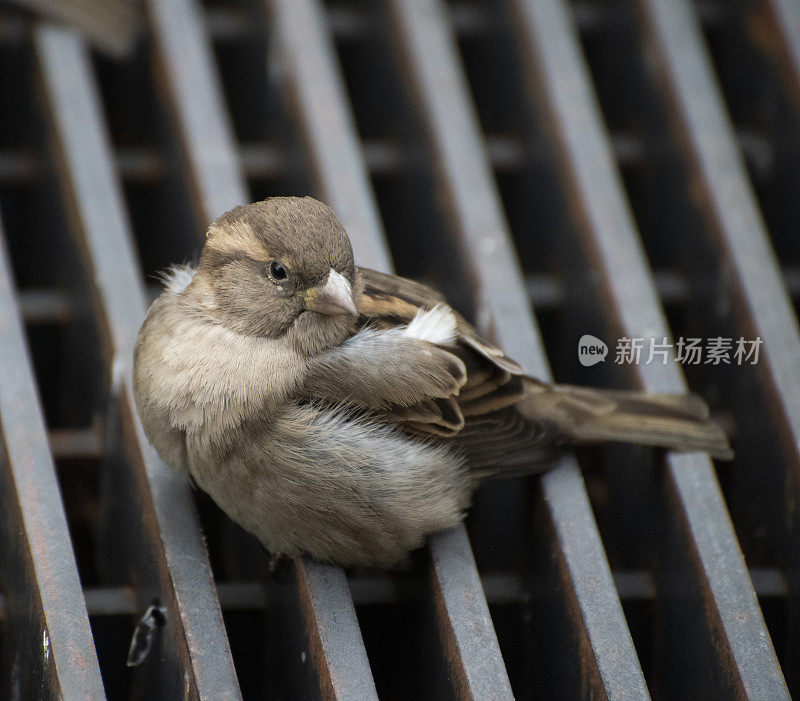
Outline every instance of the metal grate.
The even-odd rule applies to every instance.
[[[800,339],[796,316],[800,295],[800,138],[800,9],[792,0],[571,2],[560,0],[388,0],[382,3],[304,0],[143,0],[144,33],[128,58],[95,56],[70,29],[37,25],[7,9],[0,16],[0,545],[0,696],[209,698],[474,696],[721,697],[781,698],[800,691]],[[389,575],[300,562],[289,572],[270,575],[260,546],[162,464],[137,423],[130,388],[130,353],[159,269],[197,253],[205,225],[235,203],[308,191],[333,205],[349,231],[360,263],[431,281],[533,373],[563,382],[703,393],[734,438],[737,459],[718,468],[704,455],[662,455],[647,449],[605,447],[567,456],[546,476],[482,486],[465,526],[433,537],[410,570]],[[585,370],[575,362],[577,340],[585,332],[601,337],[761,337],[764,346],[757,366],[601,365]],[[129,670],[124,661],[136,621],[154,600],[166,607],[166,622],[144,664]]]

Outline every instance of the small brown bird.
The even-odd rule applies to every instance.
[[[136,402],[145,431],[162,458],[172,467],[184,471],[234,520],[258,537],[272,554],[303,555],[344,565],[391,566],[405,559],[429,534],[460,522],[480,479],[546,470],[565,446],[608,441],[625,441],[687,451],[704,450],[724,459],[732,456],[725,433],[709,418],[706,404],[694,395],[650,395],[545,384],[529,376],[499,349],[488,343],[432,289],[403,278],[356,267],[348,236],[331,208],[311,198],[274,198],[231,210],[210,226],[197,269],[177,266],[166,277],[166,289],[150,308],[135,347],[134,384]]]

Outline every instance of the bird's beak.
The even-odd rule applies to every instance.
[[[344,276],[331,269],[324,284],[307,290],[304,294],[304,300],[306,309],[327,315],[356,315],[357,311],[350,283]]]

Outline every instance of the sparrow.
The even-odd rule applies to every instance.
[[[530,376],[498,347],[484,338],[432,288],[410,280],[356,266],[349,237],[332,209],[313,198],[276,197],[230,210],[210,226],[197,266],[175,266],[166,274],[164,291],[151,305],[134,346],[134,397],[145,433],[165,463],[186,474],[243,528],[255,535],[272,555],[308,556],[320,561],[387,568],[401,563],[433,533],[453,526],[463,518],[477,485],[486,478],[539,472],[554,466],[559,455],[571,446],[618,440],[682,451],[706,451],[724,460],[733,457],[726,435],[710,418],[705,402],[693,394],[657,395],[549,384]]]

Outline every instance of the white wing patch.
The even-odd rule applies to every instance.
[[[186,263],[182,265],[172,265],[167,270],[162,273],[161,278],[167,290],[176,294],[184,291],[186,287],[190,284],[196,272],[194,268]]]
[[[448,306],[440,304],[429,310],[420,310],[402,332],[407,336],[439,345],[451,345],[455,342],[457,333],[455,316]]]

